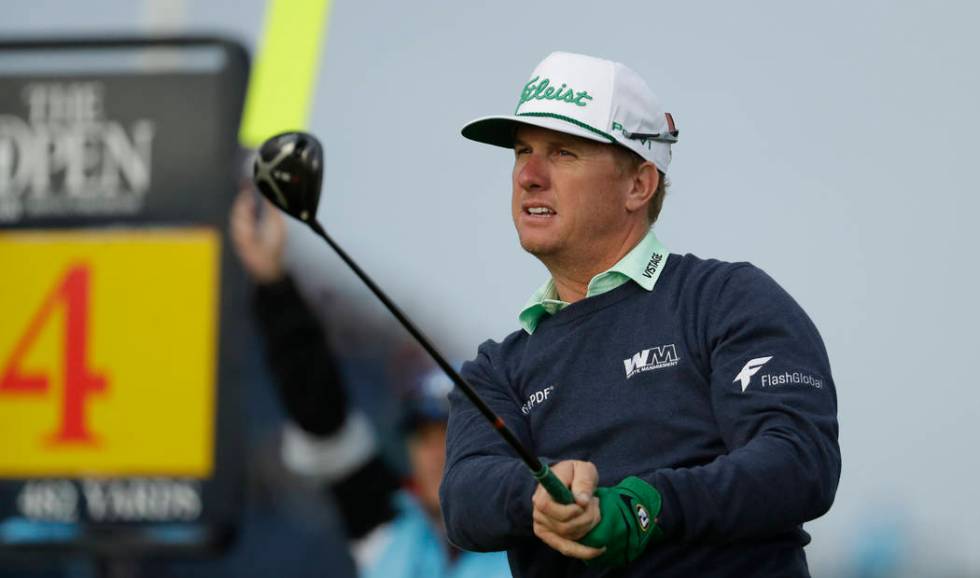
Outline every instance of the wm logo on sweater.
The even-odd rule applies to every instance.
[[[679,362],[679,358],[674,344],[670,344],[651,348],[643,350],[635,354],[630,358],[624,360],[625,371],[627,379],[636,374],[652,370],[676,366]]]

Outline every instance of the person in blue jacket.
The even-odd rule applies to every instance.
[[[349,404],[337,362],[322,327],[282,265],[286,229],[281,214],[270,206],[258,216],[255,193],[247,189],[239,195],[231,214],[231,237],[242,264],[256,283],[254,309],[258,327],[266,345],[266,356],[289,419],[282,436],[281,457],[287,470],[317,484],[332,495],[346,529],[359,575],[366,578],[491,578],[511,575],[504,555],[464,552],[447,543],[437,496],[444,461],[450,379],[435,369],[419,371],[418,364],[404,363],[400,367],[410,382],[403,404],[405,408],[404,427],[411,470],[409,479],[403,479],[382,457],[375,432],[365,415]]]
[[[514,577],[613,576],[701,577],[808,576],[803,524],[829,511],[840,475],[836,392],[826,351],[816,328],[798,304],[764,272],[749,263],[729,263],[668,252],[651,229],[662,207],[672,146],[679,134],[672,119],[638,74],[620,63],[559,51],[541,62],[521,90],[514,114],[477,119],[463,128],[463,137],[514,150],[511,210],[521,246],[543,263],[551,274],[519,314],[520,329],[499,342],[486,341],[462,374],[527,447],[543,459],[576,496],[573,504],[556,503],[531,477],[523,464],[460,393],[452,393],[441,503],[450,542],[477,551],[506,550]]]

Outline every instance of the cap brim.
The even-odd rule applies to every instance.
[[[507,148],[512,148],[517,127],[521,125],[530,125],[552,130],[604,143],[612,143],[611,138],[596,130],[591,130],[560,118],[544,116],[491,116],[477,119],[470,122],[462,128],[461,133],[465,138],[479,142]]]

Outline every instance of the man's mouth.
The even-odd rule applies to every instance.
[[[539,216],[549,216],[557,214],[555,211],[547,207],[539,206],[534,206],[525,208],[525,213],[530,215]]]

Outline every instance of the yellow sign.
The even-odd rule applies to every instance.
[[[213,465],[220,238],[216,231],[202,228],[175,229],[12,232],[0,233],[0,454],[0,477],[157,475],[207,477]]]

